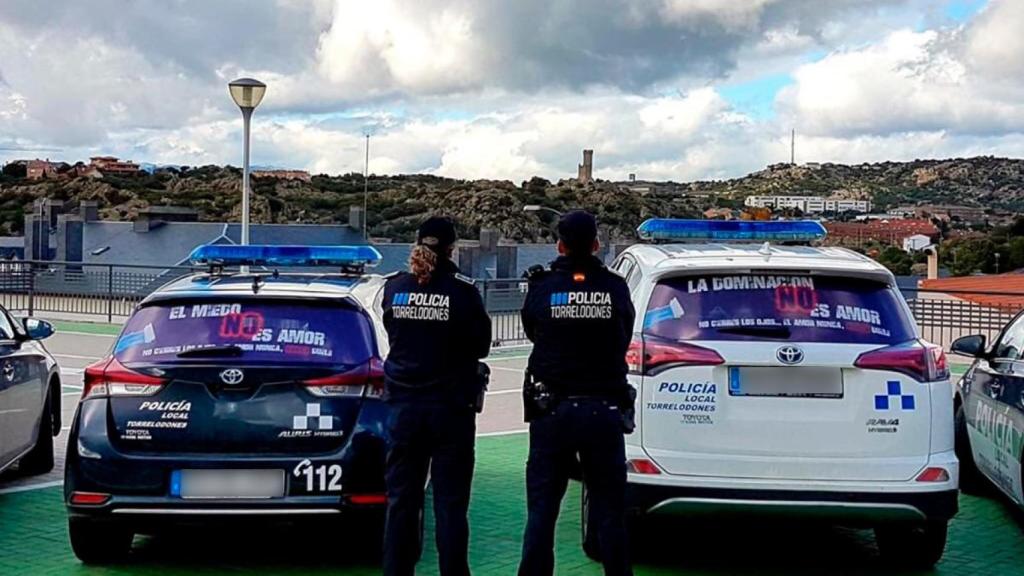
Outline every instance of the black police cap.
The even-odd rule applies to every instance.
[[[457,238],[455,227],[451,219],[439,216],[432,216],[423,222],[420,226],[417,233],[417,243],[427,245],[432,248],[439,249],[449,247],[456,242]],[[438,243],[424,242],[424,238],[435,238]]]
[[[560,217],[557,229],[559,238],[569,249],[580,250],[589,250],[598,234],[597,223],[595,217],[586,211],[575,210],[566,213]]]

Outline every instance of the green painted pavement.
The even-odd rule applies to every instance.
[[[368,547],[343,529],[302,525],[275,531],[237,526],[216,531],[188,530],[161,537],[137,539],[131,564],[107,568],[90,568],[77,563],[68,546],[60,488],[49,489],[0,496],[0,574],[73,575],[307,574],[377,575],[380,567],[360,554]],[[747,522],[715,523],[676,520],[652,526],[642,538],[648,550],[636,570],[638,576],[650,575],[819,574],[903,574],[885,569],[879,558],[870,532],[809,525]],[[471,562],[475,575],[512,575],[517,567],[525,514],[523,469],[527,444],[525,435],[479,438],[477,470],[471,514],[472,538]],[[947,552],[935,573],[941,575],[1003,575],[1020,573],[1024,564],[1024,535],[1008,504],[998,497],[961,497],[962,512],[952,524]],[[579,489],[574,483],[569,490],[557,531],[557,574],[600,575],[601,567],[585,558],[579,546]],[[429,545],[419,566],[419,574],[436,575],[436,553]],[[428,517],[428,543],[433,538]]]
[[[83,322],[77,322],[57,320],[50,320],[58,332],[73,332],[103,335],[111,335],[115,336],[119,334],[122,326],[118,324]]]

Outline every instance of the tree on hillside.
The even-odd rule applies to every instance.
[[[876,260],[890,270],[895,275],[899,276],[910,275],[912,266],[914,264],[914,260],[912,256],[900,248],[893,246],[888,246],[881,251]]]

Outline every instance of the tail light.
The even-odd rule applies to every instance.
[[[73,491],[70,497],[70,503],[74,505],[100,505],[106,503],[112,495],[105,493],[85,492],[79,491]]]
[[[629,473],[648,475],[661,475],[661,470],[652,461],[645,459],[632,459],[627,462],[627,469]]]
[[[367,362],[350,371],[339,373],[324,377],[305,380],[303,383],[312,395],[323,397],[357,397],[380,398],[383,392],[384,376],[383,363],[378,357],[371,357]]]
[[[949,473],[945,469],[937,467],[928,467],[919,474],[916,479],[917,482],[938,483],[948,482],[950,479]]]
[[[872,350],[859,356],[855,362],[855,366],[863,369],[893,371],[907,375],[921,382],[930,382],[944,380],[950,376],[946,356],[941,347],[929,343],[918,341],[908,343]]]
[[[387,498],[386,494],[380,493],[369,493],[367,494],[354,494],[347,496],[347,500],[350,504],[360,506],[383,505],[387,504]]]
[[[632,341],[627,349],[626,360],[629,372],[635,374],[653,374],[663,369],[675,366],[711,366],[723,364],[724,360],[718,353],[713,350],[694,345],[676,342],[654,340],[637,336]]]
[[[165,383],[164,379],[128,369],[124,366],[114,357],[110,357],[91,364],[84,369],[83,376],[83,390],[82,399],[117,397],[149,396],[158,392]]]

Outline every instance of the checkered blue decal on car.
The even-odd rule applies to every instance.
[[[905,411],[913,411],[916,407],[914,394],[903,394],[900,381],[888,381],[886,384],[886,393],[875,395],[874,400],[875,410],[881,411],[882,410],[899,409]]]

